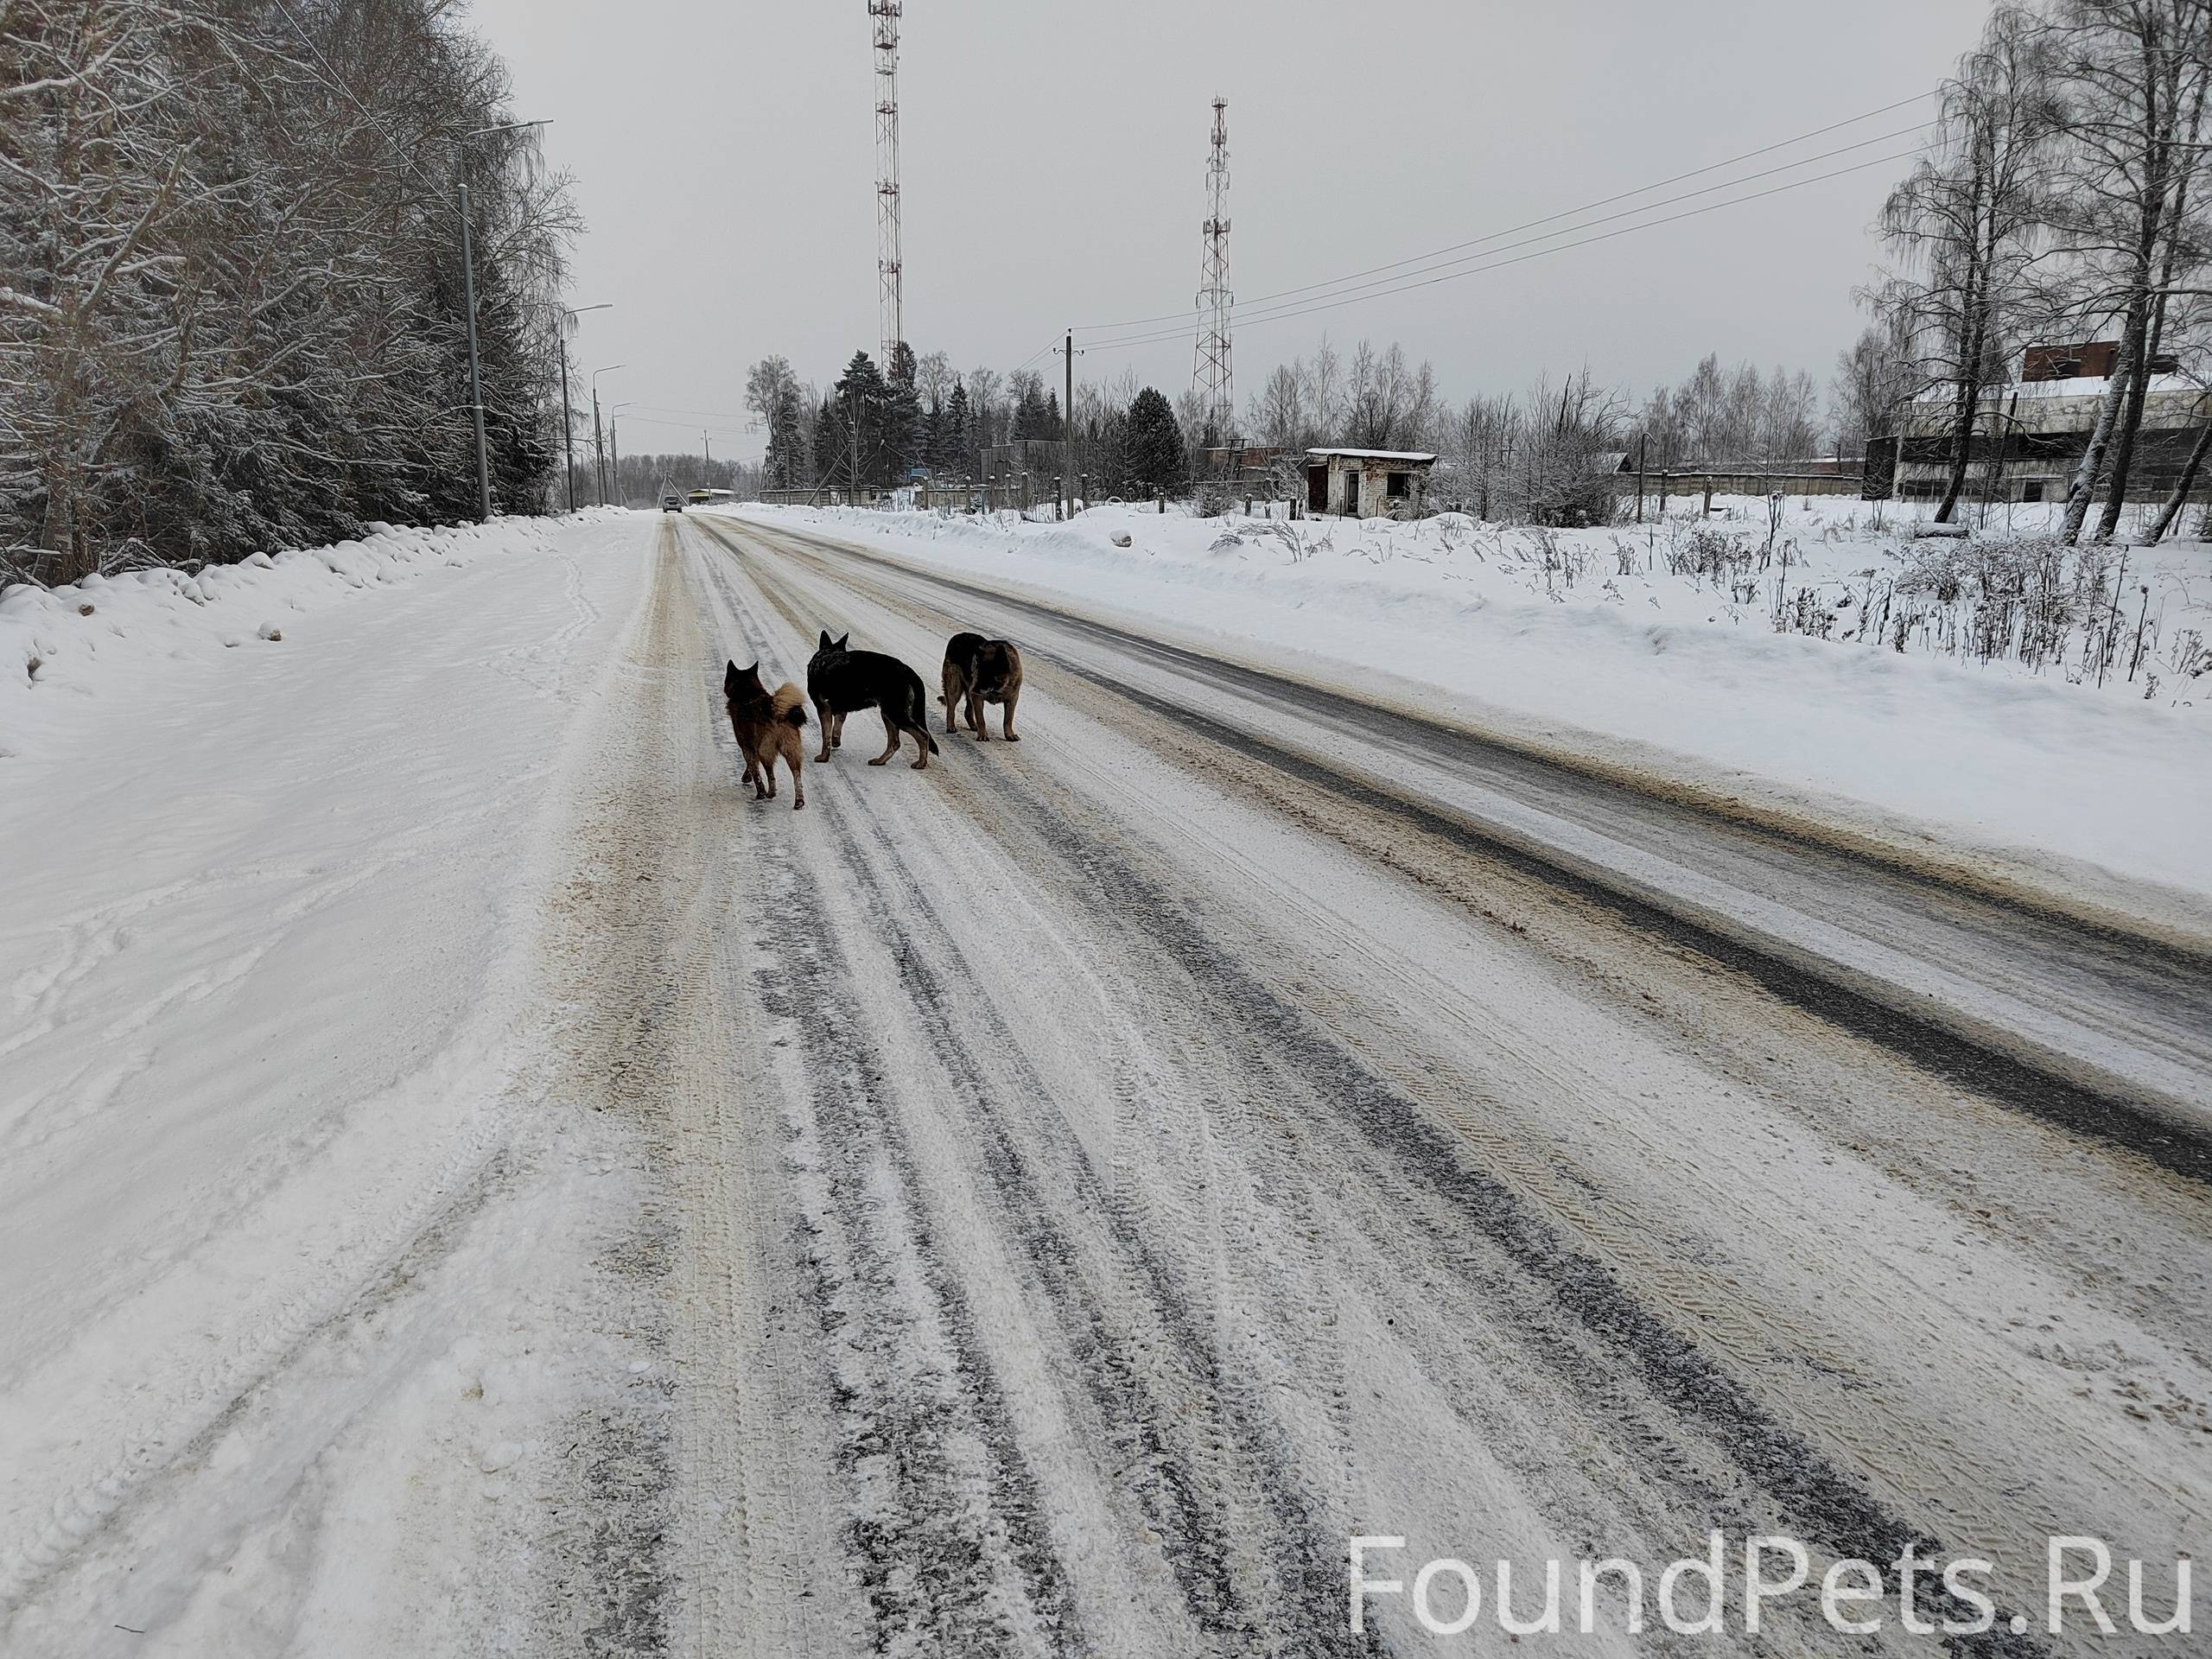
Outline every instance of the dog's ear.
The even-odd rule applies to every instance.
[[[747,677],[757,679],[760,667],[760,663],[757,659],[755,663],[744,671]]]
[[[724,686],[726,695],[734,691],[737,687],[739,681],[739,672],[733,660],[727,662]]]
[[[848,649],[850,636],[849,632],[836,641],[835,648],[840,650]]]
[[[824,629],[820,634],[818,650],[826,651],[833,649],[833,643],[830,635]]]

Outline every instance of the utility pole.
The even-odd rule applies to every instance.
[[[481,388],[473,270],[469,194],[465,181],[459,185],[459,207],[464,267],[465,303],[469,365],[471,410],[474,423],[480,520],[487,523],[493,514],[488,473],[487,448]]]
[[[481,387],[473,263],[469,194],[467,181],[467,144],[475,138],[550,124],[546,120],[506,124],[467,133],[461,140],[458,201],[464,271],[464,292],[469,362],[471,407],[474,423],[481,520],[487,522],[493,515],[484,409]]]
[[[1074,430],[1072,387],[1072,363],[1075,352],[1072,343],[1072,332],[1070,328],[1065,336],[1065,391],[1063,407],[1064,441],[1063,481],[1065,501],[1064,519],[1072,520],[1075,510]]]
[[[604,438],[601,423],[600,405],[594,384],[593,391],[593,407],[594,434],[594,448],[596,491],[599,505],[603,506],[607,504],[606,454]]]
[[[851,454],[851,497],[849,504],[857,508],[861,480],[860,447],[861,442],[858,388],[856,382],[850,391]]]
[[[564,470],[568,512],[572,513],[575,511],[573,445],[572,418],[566,359],[566,343],[564,336],[556,332],[556,344],[561,361],[562,395],[563,409]]]
[[[706,466],[711,472],[711,445],[710,435],[707,429],[702,429],[702,445]]]
[[[596,380],[601,374],[616,371],[626,365],[619,364],[593,370],[591,378],[593,396],[595,467],[600,505],[603,506],[608,504],[606,446],[601,433],[600,404],[596,391]]]
[[[556,348],[560,356],[563,414],[563,432],[568,510],[573,513],[575,509],[575,484],[574,472],[572,416],[566,356],[566,323],[583,313],[612,308],[612,302],[602,302],[593,305],[575,308],[560,308],[564,327],[556,330]]]
[[[608,421],[608,434],[611,455],[614,495],[614,505],[626,505],[620,474],[619,435],[614,412],[610,410]]]

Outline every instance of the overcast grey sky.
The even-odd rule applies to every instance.
[[[1402,259],[1662,180],[1931,90],[1979,31],[1986,0],[1112,0],[1082,7],[1041,0],[906,0],[901,60],[906,339],[966,366],[1013,367],[1072,326],[1186,308],[1198,285],[1211,98],[1230,100],[1233,286],[1255,297]],[[589,231],[575,259],[574,299],[618,305],[584,320],[584,366],[624,362],[601,395],[631,401],[626,448],[696,450],[702,423],[717,431],[716,454],[760,452],[737,420],[747,365],[776,352],[818,384],[878,339],[874,73],[865,0],[474,0],[474,22],[512,64],[520,118],[550,118],[548,156],[575,172]],[[1900,161],[1649,231],[1320,314],[1239,327],[1235,339],[1239,404],[1274,363],[1332,340],[1401,340],[1455,398],[1584,365],[1639,397],[1709,353],[1813,371],[1821,381],[1862,323],[1850,296],[1877,256],[1868,227]],[[1128,363],[1172,396],[1190,384],[1192,342],[1182,339],[1081,359],[1078,378],[1110,378]],[[1927,113],[1924,103],[1655,194],[1662,196],[1910,125]],[[1909,149],[1905,137],[1808,166],[1819,174]]]

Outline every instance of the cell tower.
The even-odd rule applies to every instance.
[[[1225,100],[1218,97],[1212,101],[1213,118],[1211,159],[1207,174],[1209,214],[1205,223],[1202,285],[1197,298],[1197,308],[1203,315],[1195,353],[1194,381],[1213,442],[1227,442],[1232,433],[1234,406],[1230,319],[1233,298],[1229,283],[1229,241],[1230,223],[1227,210],[1230,178]]]
[[[880,366],[887,377],[895,366],[902,333],[902,280],[899,141],[898,57],[900,0],[869,0],[868,10],[874,21],[874,44],[877,84],[877,118],[879,262],[880,289]]]

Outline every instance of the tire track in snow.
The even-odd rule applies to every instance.
[[[879,823],[865,846],[842,817],[835,825],[841,855],[867,896],[868,922],[890,947],[902,987],[967,1115],[1005,1227],[1037,1281],[1037,1301],[1059,1321],[1075,1378],[1090,1399],[1173,1568],[1188,1611],[1210,1640],[1233,1643],[1271,1613],[1287,1612],[1314,1651],[1371,1651],[1344,1625],[1340,1533],[1324,1528],[1283,1429],[1263,1414],[1247,1369],[1225,1355],[1179,1281],[1123,1218],[1104,1241],[1078,1237],[1076,1217],[1115,1216],[1113,1192],[1052,1113],[1010,1119],[1001,1102],[1046,1100],[1043,1082],[1024,1066],[1001,1084],[991,1077],[984,1052],[1018,1065],[1020,1040],[986,1002],[969,1014],[981,1028],[972,1041],[964,1034],[949,986],[975,980],[923,883]],[[1246,1225],[1254,1201],[1222,1203],[1223,1165],[1202,1210],[1247,1262],[1257,1247]],[[1240,1276],[1226,1264],[1209,1277],[1221,1304],[1211,1309],[1217,1330],[1249,1318],[1231,1293]],[[763,588],[799,638],[805,626],[768,583]],[[1172,1361],[1173,1386],[1162,1395],[1162,1358]],[[1170,1337],[1166,1357],[1147,1335],[1156,1330]],[[1235,1090],[1224,1090],[1221,1103],[1234,1113]]]
[[[1064,655],[1052,665],[1197,736],[1367,809],[1384,813],[1608,912],[1643,935],[1694,952],[1846,1032],[1885,1048],[1938,1077],[2201,1184],[2212,1184],[2212,1138],[2181,1128],[2167,1111],[2092,1084],[1992,1039],[1995,1033],[1953,1027],[1930,1006],[1886,995],[1855,969],[1825,970],[1803,956],[1722,928],[1695,913],[1455,812],[1313,758],[1293,747],[1149,691],[1118,674]],[[1210,658],[950,578],[898,569],[907,582],[982,598],[1128,655],[1372,732],[1382,740],[1469,747],[1499,765],[1556,773],[1562,768],[1335,693]],[[1846,858],[1879,880],[1926,891],[1929,901],[2018,916],[2071,951],[2154,988],[2170,1007],[2199,1007],[2212,992],[2212,967],[2199,957],[2152,939],[2121,935],[2002,899],[1967,898],[1925,876],[1866,857],[1803,843],[1807,856]],[[823,547],[798,536],[747,524],[784,556],[842,584],[861,586],[896,610],[925,602],[825,561]],[[1788,851],[1793,838],[1765,829],[1756,838]],[[851,559],[890,571],[899,568],[856,550]]]
[[[1107,828],[1077,829],[1084,815],[1066,799],[1048,806],[1005,773],[983,770],[969,779],[1003,812],[1057,852],[1067,867],[1061,886],[1101,930],[1117,928],[1167,953],[1187,974],[1186,995],[1215,1005],[1221,1029],[1234,1033],[1254,1073],[1279,1075],[1287,1095],[1304,1087],[1327,1119],[1366,1140],[1373,1163],[1405,1172],[1422,1190],[1437,1255],[1457,1268],[1471,1258],[1467,1238],[1476,1238],[1568,1315],[1580,1339],[1549,1344],[1546,1360],[1601,1416],[1618,1407],[1619,1381],[1632,1377],[1686,1427],[1734,1464],[1787,1521],[1837,1552],[1889,1560],[1908,1540],[1932,1546],[1924,1531],[1886,1510],[1863,1486],[1777,1421],[1691,1339],[1668,1327],[1598,1259],[1573,1247],[1493,1174],[1469,1165],[1419,1107],[1220,948],[1178,900],[1130,864]],[[1970,1651],[2008,1653],[2041,1650],[2002,1631],[1963,1644]],[[1466,1288],[1495,1298],[1497,1282],[1467,1275]],[[1665,1479],[1664,1446],[1653,1446],[1652,1475]],[[1690,1491],[1684,1497],[1710,1503],[1714,1494]],[[1544,1349],[1540,1322],[1529,1333]],[[1437,1225],[1440,1211],[1457,1225]]]
[[[790,1166],[804,1213],[799,1297],[833,1354],[830,1409],[839,1423],[835,1465],[855,1507],[844,1531],[878,1651],[921,1643],[968,1654],[1087,1650],[1062,1562],[1050,1535],[1042,1485],[1024,1457],[968,1297],[946,1258],[894,1105],[900,1092],[866,1033],[872,1021],[835,939],[839,922],[786,842],[763,840],[752,855],[771,882],[773,938],[754,970],[754,987],[768,1014],[797,1039],[801,1098],[791,1102]],[[766,657],[763,632],[739,595],[708,566],[717,595],[741,632]]]

